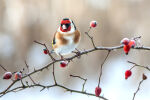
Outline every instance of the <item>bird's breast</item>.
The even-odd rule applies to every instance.
[[[73,43],[74,35],[70,36],[64,36],[64,40],[65,38],[68,42],[68,44],[72,44]]]

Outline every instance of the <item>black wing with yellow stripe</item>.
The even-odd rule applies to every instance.
[[[55,38],[56,32],[55,32],[52,42],[52,46],[56,44],[56,39]]]

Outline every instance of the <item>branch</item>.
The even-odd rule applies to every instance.
[[[0,66],[3,70],[7,72],[7,69],[1,65]]]
[[[108,47],[97,47],[90,49],[81,51],[80,53],[80,56],[83,55],[96,51],[103,50],[109,51],[121,49],[124,47],[121,45],[120,46]],[[43,71],[43,70],[48,68],[52,65],[58,62],[63,61],[63,59],[53,59],[52,57],[53,61],[48,64],[47,65],[42,67],[43,68],[35,69],[33,71],[26,74],[22,77],[22,80],[25,79],[25,78],[30,76],[36,73]],[[19,81],[21,80],[16,80],[12,82],[6,89],[1,92],[0,91],[0,95],[6,94],[9,90],[10,92],[10,88]],[[145,50],[150,50],[150,47],[146,47],[142,46],[143,47],[136,47],[132,49]],[[69,61],[74,59],[78,57],[79,55],[73,55],[73,56],[66,58],[65,59]],[[44,46],[46,45],[44,44],[42,44],[38,42],[35,42],[40,44]],[[52,58],[51,54],[50,55]]]
[[[39,84],[36,84],[32,85],[28,85],[17,87],[6,92],[7,93],[17,91],[17,92],[27,88],[36,87],[42,87],[42,90],[46,89],[44,88],[58,87],[65,89],[66,91],[70,91],[71,92],[83,94],[93,96],[95,96],[95,94],[85,92],[71,89],[59,84],[49,85],[47,86]],[[100,96],[98,97],[104,100],[109,100],[107,99],[102,96]],[[6,94],[4,94],[0,96],[1,97],[5,95]]]
[[[130,38],[136,41],[140,39],[142,37],[140,36],[136,36],[138,37]]]
[[[36,43],[42,45],[46,48],[47,51],[48,49],[48,54],[53,61],[55,61],[54,57],[52,56],[47,47],[46,44],[38,42],[39,41],[33,41]]]
[[[129,61],[126,62],[133,64],[135,66],[141,67],[147,69],[149,72],[150,70],[150,68],[146,66],[140,65],[136,63]]]
[[[83,85],[82,86],[82,92],[84,92],[84,89],[87,79],[81,77],[81,76],[69,75],[72,77],[76,77],[84,81]]]
[[[92,36],[89,35],[89,33],[91,29],[91,27],[88,28],[90,29],[86,32],[85,33],[90,39],[94,48],[96,48],[94,41]]]
[[[101,65],[100,74],[98,84],[98,88],[100,84],[100,80],[102,75],[102,70],[103,66],[109,55],[111,51],[109,49],[108,52],[102,64]]]
[[[136,95],[140,89],[140,87],[143,82],[143,81],[147,79],[147,76],[143,74],[143,77],[139,84],[137,89],[133,96],[133,99],[131,100],[135,100],[134,99]]]
[[[28,71],[29,73],[29,67],[26,61],[25,60],[25,64]]]
[[[53,66],[53,73],[52,71],[53,75],[53,76],[55,84],[57,84],[55,76],[54,63]]]
[[[86,81],[87,79],[80,77],[82,76],[70,75],[72,77],[76,77],[82,80]]]

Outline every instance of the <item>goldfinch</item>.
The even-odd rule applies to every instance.
[[[62,19],[62,20],[58,29],[54,35],[52,43],[53,51],[58,55],[63,56],[61,55],[66,55],[72,53],[77,47],[80,41],[81,36],[80,32],[76,29],[76,27],[74,23],[71,19],[67,18],[66,18]]]

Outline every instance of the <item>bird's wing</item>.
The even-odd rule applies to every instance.
[[[75,34],[74,39],[74,43],[78,43],[79,42],[81,37],[81,33],[77,30],[73,33]]]
[[[52,42],[52,46],[56,44],[56,41],[55,37],[57,32],[55,32]]]

